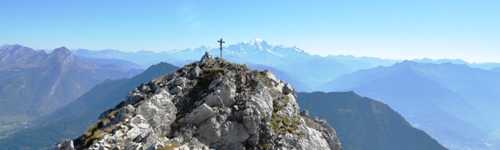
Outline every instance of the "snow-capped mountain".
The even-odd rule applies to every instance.
[[[364,69],[368,69],[380,66],[390,66],[403,60],[394,60],[369,57],[357,57],[346,55],[336,55],[322,56],[311,54],[302,49],[292,46],[285,46],[271,43],[261,39],[257,39],[248,41],[236,43],[229,43],[224,46],[223,53],[224,59],[239,63],[243,63],[252,66],[266,66],[280,70],[288,76],[301,83],[296,88],[300,91],[305,91],[320,90],[319,85],[323,85],[338,78],[340,76]],[[121,59],[131,61],[146,67],[159,62],[164,61],[179,66],[196,60],[206,52],[214,56],[219,56],[220,52],[219,47],[213,47],[201,46],[201,47],[167,51],[155,52],[149,51],[127,52],[116,50],[104,50],[100,51],[82,50],[77,50],[75,54],[87,57],[108,58]],[[478,64],[468,63],[462,60],[448,59],[419,59],[415,62],[438,64],[448,63],[459,64],[465,64],[472,67],[486,69],[495,67],[500,65],[495,63],[485,64]]]
[[[302,49],[292,46],[275,45],[260,39],[257,39],[249,41],[229,44],[224,47],[223,54],[224,59],[239,63],[254,65],[266,66],[278,69],[286,73],[293,78],[300,79],[300,82],[305,83],[303,87],[295,87],[300,91],[315,90],[317,85],[321,85],[336,78],[341,75],[362,69],[366,69],[378,66],[386,66],[394,64],[397,61],[365,57],[339,56],[329,56],[325,57],[308,53]],[[75,51],[77,54],[88,57],[107,58],[114,58],[128,60],[146,66],[162,61],[165,61],[179,66],[195,60],[202,56],[205,52],[209,52],[212,56],[219,56],[220,51],[218,47],[210,47],[202,46],[202,47],[179,50],[166,51],[160,52],[149,52],[145,51],[135,52],[124,52],[113,50],[100,51],[80,50]]]

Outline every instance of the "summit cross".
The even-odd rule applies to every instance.
[[[224,57],[222,56],[223,44],[226,42],[222,39],[224,38],[220,38],[220,40],[216,41],[219,43],[220,53],[220,58]]]

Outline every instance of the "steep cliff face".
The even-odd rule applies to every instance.
[[[336,150],[340,149],[340,143],[334,130],[328,126],[326,122],[313,119],[299,112],[298,106],[291,86],[277,79],[269,72],[252,71],[243,65],[233,64],[220,59],[214,59],[206,55],[200,61],[185,66],[172,74],[161,77],[144,84],[131,91],[127,99],[112,109],[107,111],[101,115],[99,121],[91,127],[82,135],[76,139],[64,142],[58,145],[58,149],[184,149],[307,149]]]

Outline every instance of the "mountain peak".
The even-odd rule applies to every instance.
[[[257,42],[263,42],[264,40],[259,38],[255,38],[254,41]]]
[[[256,38],[252,40],[251,40],[245,43],[253,43],[255,44],[260,43],[268,43],[266,41],[260,38]]]
[[[38,60],[44,59],[46,57],[46,53],[43,51],[37,51],[31,48],[16,44],[12,45],[3,45],[0,49],[0,68],[6,69],[7,68],[17,68],[21,67],[22,68],[27,67],[38,66]]]
[[[64,47],[60,47],[55,49],[50,53],[50,55],[52,58],[56,58],[59,61],[67,60],[67,58],[71,58],[71,56],[73,56],[71,51],[68,48]]]
[[[52,53],[58,55],[67,55],[71,54],[71,51],[67,48],[63,46],[64,47],[61,47],[54,49]]]
[[[15,44],[11,44],[13,45],[4,45],[0,47],[0,51],[3,51],[9,53],[14,53],[25,54],[31,52],[35,53],[35,50],[31,48],[23,46],[24,45]]]
[[[267,49],[272,47],[271,44],[268,43],[268,42],[264,40],[259,38],[255,38],[255,39],[245,42],[242,43],[245,44],[254,46],[259,49]]]
[[[405,60],[399,63],[395,64],[395,66],[404,67],[412,67],[416,65],[418,65],[418,63],[414,61],[409,60]]]
[[[125,147],[132,149],[163,149],[167,148],[180,149],[317,149],[340,149],[340,144],[333,129],[324,122],[315,120],[299,112],[298,106],[291,86],[278,79],[270,72],[250,70],[244,65],[231,63],[223,59],[213,58],[206,55],[201,60],[184,66],[172,74],[166,75],[141,85],[131,92],[127,99],[114,108],[103,113],[96,124],[91,127],[87,132],[75,140],[65,142],[59,145],[59,149],[99,149],[105,147],[111,149]]]
[[[19,44],[4,44],[6,45],[2,45],[0,48],[1,49],[13,49],[28,48],[26,47],[25,47]]]

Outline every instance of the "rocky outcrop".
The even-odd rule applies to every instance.
[[[223,149],[307,149],[336,150],[340,149],[340,143],[334,130],[324,122],[313,119],[299,112],[298,105],[295,99],[294,91],[291,86],[277,79],[270,72],[249,70],[245,65],[233,64],[220,59],[213,59],[206,54],[200,61],[187,65],[170,75],[166,75],[141,85],[131,92],[126,100],[101,115],[99,120],[82,135],[76,139],[67,141],[58,145],[59,149],[69,150],[76,149]]]

